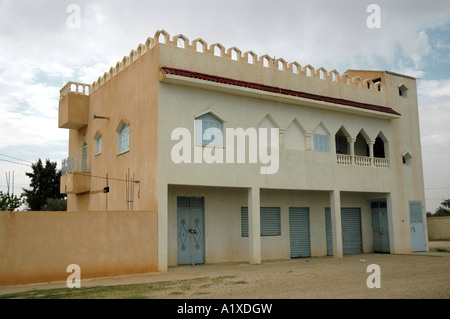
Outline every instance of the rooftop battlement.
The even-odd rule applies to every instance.
[[[287,72],[302,76],[320,79],[326,81],[346,84],[375,92],[385,92],[385,85],[381,82],[374,82],[370,79],[363,79],[358,76],[353,77],[346,73],[341,74],[335,69],[329,71],[322,67],[315,68],[309,64],[303,66],[297,61],[287,63],[286,59],[280,58],[275,59],[266,54],[258,57],[256,53],[252,51],[242,52],[238,47],[232,47],[227,49],[220,43],[209,44],[200,38],[191,41],[185,36],[181,34],[172,37],[164,30],[160,30],[155,33],[153,38],[149,36],[144,44],[139,44],[136,50],[132,50],[128,56],[124,56],[119,62],[90,85],[89,93],[93,92],[102,85],[133,63],[150,50],[160,44],[160,43],[205,54],[213,55],[227,59],[238,61],[272,69],[276,69],[282,72]]]

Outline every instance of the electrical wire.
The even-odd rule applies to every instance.
[[[33,164],[33,163],[27,160],[25,160],[18,158],[14,157],[4,154],[0,154],[2,156],[3,156],[13,159],[25,162],[32,164]]]

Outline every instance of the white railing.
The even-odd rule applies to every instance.
[[[351,155],[343,154],[337,154],[337,163],[341,165],[352,165],[352,157]]]
[[[353,155],[355,156],[344,154],[336,154],[337,160],[337,164],[347,166],[353,166],[351,165],[368,167],[372,166],[382,168],[388,168],[389,166],[389,159],[385,158],[377,158],[375,157],[373,158],[365,156]]]
[[[354,157],[355,165],[360,166],[371,166],[371,158],[366,156],[361,156],[355,155]]]
[[[90,162],[89,158],[84,158],[83,159],[81,155],[75,155],[62,160],[62,164],[61,175],[65,175],[69,173],[78,172],[90,172]]]
[[[385,158],[374,158],[374,166],[377,167],[388,168],[389,166],[389,159]]]
[[[62,99],[70,92],[76,93],[84,95],[89,95],[89,93],[90,85],[82,83],[75,82],[69,81],[60,91],[60,99]]]

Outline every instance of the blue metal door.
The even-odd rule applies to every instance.
[[[409,201],[410,217],[410,227],[411,237],[412,251],[417,252],[422,251],[426,251],[426,247],[425,238],[423,218],[422,205],[422,201]]]
[[[333,243],[332,232],[331,213],[330,208],[325,208],[325,214],[326,234],[326,242],[327,252],[327,256],[333,256]]]
[[[290,238],[290,246],[291,258],[307,257],[311,257],[310,246],[310,238],[309,215],[309,208],[299,208],[289,207],[289,216]]]
[[[372,220],[373,240],[374,252],[389,253],[390,251],[389,236],[389,232],[387,212],[387,207],[386,202],[374,202],[371,204],[372,212]]]
[[[179,265],[190,264],[201,264],[205,262],[204,223],[203,198],[199,197],[178,197],[177,220],[177,232],[178,236],[177,243],[177,256]]]

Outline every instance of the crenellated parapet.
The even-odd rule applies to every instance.
[[[281,71],[331,82],[344,84],[378,92],[385,92],[385,87],[382,82],[374,82],[370,79],[362,79],[358,76],[352,77],[348,73],[341,74],[335,69],[328,71],[323,67],[315,68],[309,64],[303,66],[298,61],[289,62],[282,58],[274,58],[267,54],[259,56],[253,51],[242,52],[239,48],[233,47],[226,49],[221,43],[214,43],[210,45],[204,40],[200,38],[190,41],[184,34],[179,34],[172,37],[164,30],[157,30],[153,38],[149,37],[144,44],[139,44],[136,50],[132,50],[128,56],[126,56],[107,72],[91,84],[91,91],[95,91],[99,87],[133,63],[150,50],[159,44],[163,44],[201,53],[217,56],[223,58],[260,66]]]

